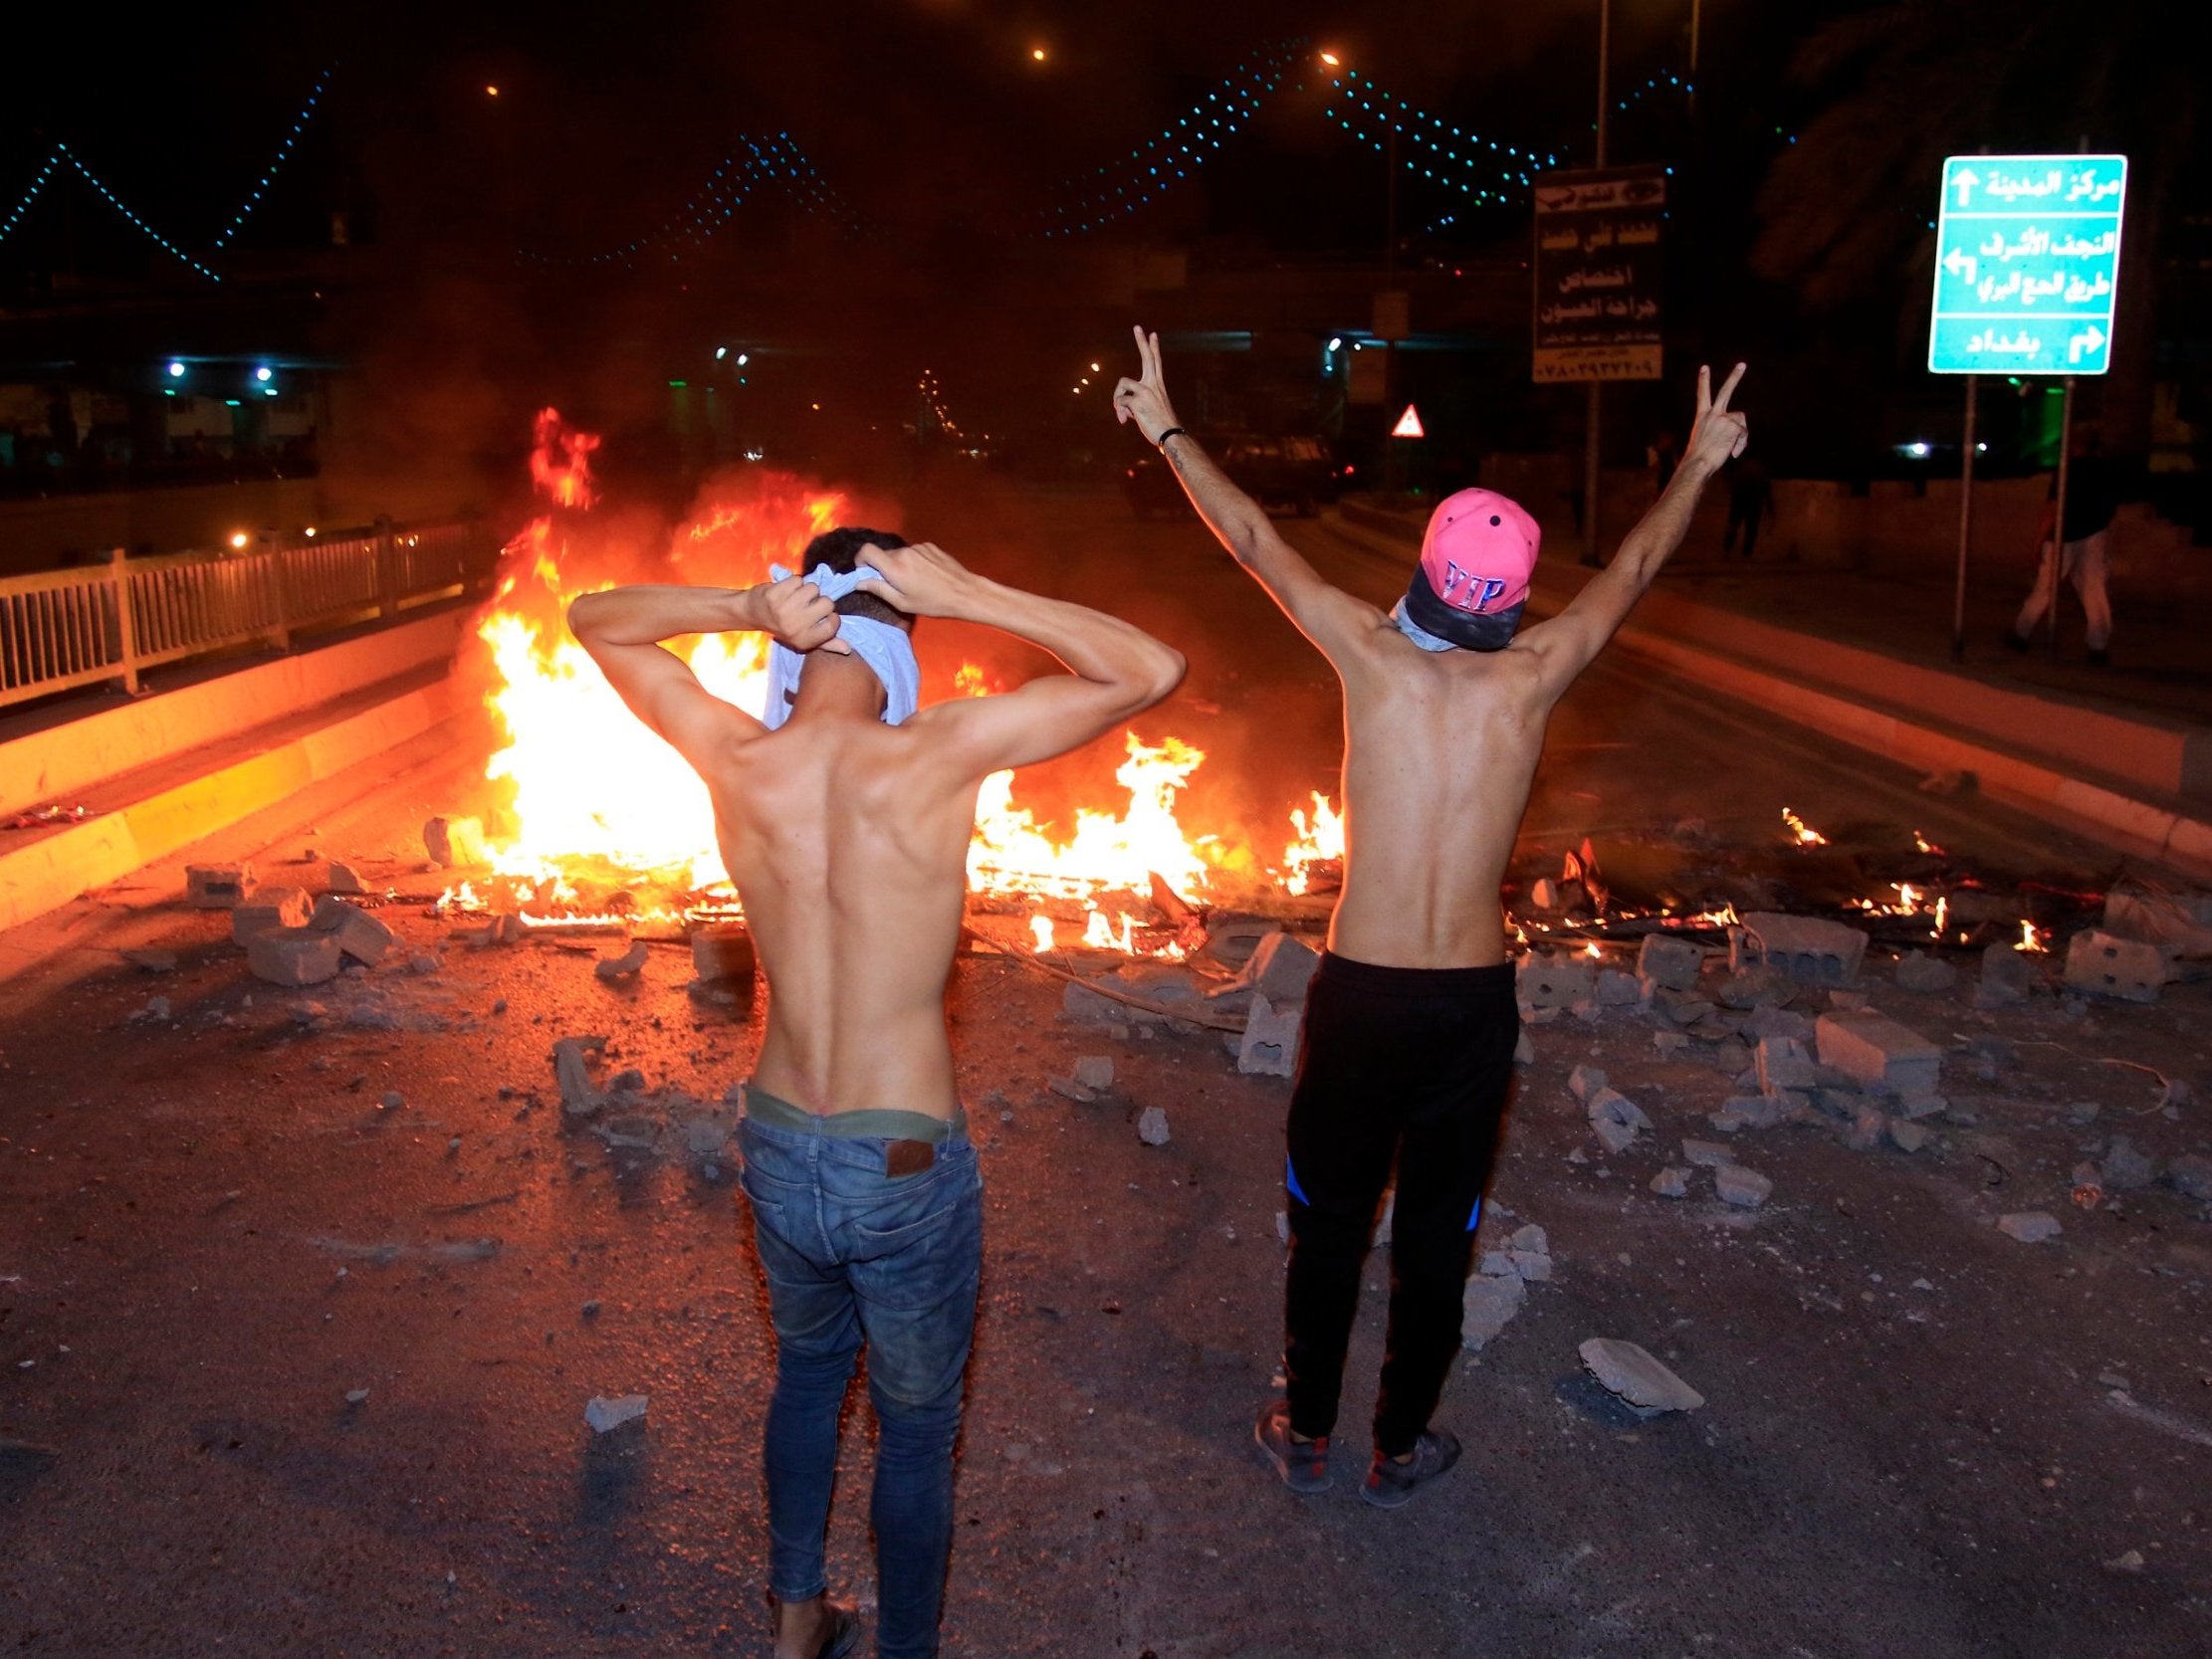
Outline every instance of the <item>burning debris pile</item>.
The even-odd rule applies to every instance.
[[[716,851],[706,790],[673,750],[642,732],[564,625],[565,606],[579,594],[641,578],[746,585],[767,580],[772,563],[794,568],[808,539],[838,522],[879,515],[844,494],[758,469],[715,486],[692,518],[667,538],[633,520],[594,515],[600,496],[590,465],[598,442],[547,409],[539,416],[531,473],[547,509],[509,543],[494,597],[477,623],[471,662],[504,738],[485,766],[491,805],[480,814],[440,816],[425,829],[427,855],[457,877],[444,896],[445,911],[516,931],[686,931],[743,914]],[[1177,817],[1178,796],[1206,754],[1173,735],[1150,742],[1129,730],[1117,774],[1126,804],[1078,807],[1063,839],[1016,801],[1010,771],[985,780],[969,864],[974,917],[1018,920],[997,947],[1044,952],[1060,947],[1178,959],[1205,941],[1207,907],[1231,900],[1248,909],[1286,893],[1293,902],[1328,891],[1341,867],[1343,824],[1325,796],[1291,815],[1291,840],[1271,870],[1238,837],[1189,833]],[[765,706],[768,642],[759,635],[724,635],[689,641],[685,657],[708,690],[755,715]],[[946,691],[980,696],[992,683],[982,665],[961,663]]]

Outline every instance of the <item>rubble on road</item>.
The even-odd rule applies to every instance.
[[[1769,1177],[1732,1162],[1717,1166],[1714,1171],[1715,1191],[1722,1201],[1738,1207],[1753,1208],[1762,1205],[1771,1194],[1774,1184]]]
[[[1563,955],[1532,949],[1522,956],[1515,970],[1516,997],[1524,1013],[1545,1009],[1570,1010],[1595,1002],[1595,973],[1587,956]]]
[[[1740,973],[1764,966],[1802,986],[1849,986],[1856,982],[1869,937],[1864,931],[1824,919],[1767,913],[1751,913],[1729,932],[1731,972]]]
[[[311,927],[333,935],[341,952],[368,966],[378,965],[396,941],[394,932],[376,916],[342,899],[327,896],[317,903],[311,921]]]
[[[480,865],[489,862],[482,821],[473,817],[448,818],[435,816],[426,821],[423,830],[423,840],[426,853],[432,862],[444,868]]]
[[[1734,1161],[1733,1149],[1725,1144],[1693,1139],[1685,1139],[1679,1143],[1682,1159],[1690,1165],[1712,1168],[1728,1165]]]
[[[2164,984],[2172,975],[2172,962],[2163,946],[2091,929],[2077,933],[2069,943],[2063,978],[2068,988],[2084,994],[2147,1003],[2156,1001]]]
[[[1567,1081],[1569,1091],[1578,1103],[1587,1107],[1592,1097],[1607,1086],[1608,1080],[1606,1072],[1586,1064],[1579,1064],[1570,1071]]]
[[[1680,1166],[1670,1165],[1661,1168],[1649,1182],[1649,1190],[1661,1197],[1671,1199],[1680,1199],[1688,1196],[1691,1169]]]
[[[120,951],[123,960],[147,973],[163,974],[175,971],[179,963],[177,952],[170,950],[143,948],[127,948]]]
[[[1054,1077],[1047,1081],[1046,1087],[1051,1092],[1064,1098],[1081,1103],[1096,1102],[1097,1092],[1070,1078]]]
[[[2166,1182],[2184,1196],[2200,1202],[2212,1202],[2212,1157],[2186,1152],[2169,1160],[2165,1174]]]
[[[333,895],[363,895],[366,890],[359,876],[350,865],[332,859],[327,865],[325,875],[325,891]]]
[[[1900,988],[1918,993],[1935,993],[1951,989],[1957,981],[1957,971],[1947,960],[1925,951],[1913,951],[1902,957],[1895,968],[1894,981]]]
[[[231,908],[233,941],[242,945],[255,933],[277,928],[298,929],[308,926],[313,912],[314,902],[306,892],[298,887],[273,884],[255,887],[250,895]]]
[[[1259,991],[1251,993],[1250,1012],[1238,1049],[1237,1069],[1240,1073],[1289,1077],[1294,1075],[1304,1006],[1302,1001],[1278,1007]]]
[[[1579,1345],[1578,1351],[1586,1367],[1600,1384],[1645,1416],[1697,1409],[1706,1403],[1704,1397],[1641,1346],[1618,1339],[1590,1338]]]
[[[1115,1073],[1113,1058],[1107,1055],[1083,1055],[1076,1058],[1072,1071],[1073,1080],[1091,1090],[1106,1090],[1113,1086]]]
[[[1509,1271],[1497,1274],[1478,1272],[1467,1279],[1462,1295],[1461,1343],[1463,1348],[1478,1350],[1495,1339],[1518,1313],[1525,1302],[1527,1294],[1525,1283],[1518,1275]]]
[[[294,987],[325,982],[337,976],[343,963],[335,936],[306,927],[288,927],[258,931],[246,940],[248,967],[259,978],[281,986]]]
[[[1254,990],[1275,1006],[1304,1002],[1312,977],[1320,964],[1320,955],[1302,940],[1280,930],[1261,937],[1252,953],[1245,974]]]
[[[1601,1087],[1594,1092],[1586,1103],[1586,1117],[1593,1131],[1610,1152],[1619,1153],[1631,1146],[1641,1133],[1651,1128],[1650,1120],[1644,1112],[1620,1092],[1609,1087]]]
[[[2026,1001],[2042,981],[2042,970],[2035,956],[2007,942],[1999,941],[1989,945],[1982,951],[1980,976],[1974,1001],[1977,1008],[1989,1009],[2014,1006]]]
[[[2009,1213],[1999,1218],[1995,1224],[1998,1230],[2023,1243],[2040,1243],[2059,1237],[2063,1230],[2057,1218],[2046,1211],[2024,1211]]]
[[[609,1039],[602,1035],[560,1037],[553,1044],[552,1055],[563,1116],[567,1118],[589,1118],[605,1106],[606,1098],[592,1082],[589,1056],[603,1055]]]
[[[2212,958],[2212,894],[2178,894],[2130,883],[2117,884],[2106,893],[2102,927],[2108,933],[2165,947],[2172,957]]]
[[[632,1421],[644,1418],[648,1410],[650,1396],[643,1394],[627,1394],[618,1396],[593,1396],[586,1405],[584,1419],[596,1434],[603,1435]]]
[[[235,909],[245,898],[255,876],[251,864],[186,865],[186,905],[193,909]]]
[[[1933,1093],[1937,1087],[1944,1051],[1926,1038],[1873,1010],[1838,1011],[1822,1015],[1816,1025],[1817,1052],[1822,1065],[1835,1067],[1866,1088],[1879,1088],[1895,1095]]]
[[[758,970],[758,953],[749,926],[742,922],[700,924],[691,930],[690,938],[694,973],[700,982],[712,984],[727,980],[752,978]]]
[[[1645,987],[1639,976],[1614,967],[1601,967],[1597,972],[1594,985],[1595,1002],[1601,1007],[1627,1007],[1640,1005],[1645,997]]]
[[[1137,1120],[1137,1132],[1140,1140],[1145,1145],[1157,1147],[1168,1144],[1171,1137],[1170,1127],[1167,1115],[1161,1107],[1152,1106],[1144,1109]]]
[[[594,973],[602,982],[613,982],[637,978],[649,958],[649,947],[643,939],[632,941],[627,950],[618,956],[598,958],[594,963]]]
[[[1803,1091],[1815,1088],[1819,1081],[1812,1056],[1800,1039],[1791,1036],[1771,1035],[1758,1038],[1754,1054],[1758,1086],[1765,1095],[1779,1095],[1786,1091]]]
[[[1693,941],[1655,932],[1645,935],[1639,950],[1637,972],[1647,994],[1658,987],[1684,993],[1695,989],[1703,966],[1705,950]]]

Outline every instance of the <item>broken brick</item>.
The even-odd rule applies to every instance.
[[[309,924],[313,910],[313,902],[304,890],[293,886],[269,885],[255,888],[249,897],[232,907],[232,933],[234,941],[243,944],[254,933],[274,928],[302,928]]]
[[[1515,972],[1516,996],[1521,1006],[1537,1009],[1569,1009],[1582,1002],[1595,1000],[1595,975],[1587,957],[1559,955],[1531,950],[1520,959]]]
[[[300,986],[324,982],[336,976],[342,964],[339,947],[334,936],[306,927],[288,927],[260,930],[245,940],[250,970],[258,977],[281,986]]]
[[[1937,1086],[1944,1051],[1937,1044],[1873,1010],[1831,1012],[1820,1017],[1815,1030],[1821,1064],[1838,1068],[1866,1087],[1879,1087],[1897,1095],[1931,1093]]]
[[[1769,1177],[1734,1163],[1727,1163],[1714,1168],[1715,1192],[1725,1203],[1744,1208],[1759,1207],[1771,1194],[1774,1185]]]
[[[1237,1066],[1239,1073],[1288,1077],[1294,1075],[1303,1013],[1303,1001],[1277,1008],[1263,995],[1255,991],[1251,997],[1250,1012],[1238,1049]]]
[[[1685,993],[1695,988],[1703,963],[1705,953],[1702,947],[1689,940],[1656,932],[1645,935],[1640,946],[1637,969],[1639,977],[1659,987]]]
[[[313,915],[312,926],[334,936],[342,952],[369,966],[377,965],[395,942],[394,932],[377,917],[341,899],[328,896],[318,902]]]
[[[754,977],[758,966],[758,953],[749,927],[743,922],[704,924],[693,929],[690,937],[695,976],[701,981],[711,983],[726,980]]]
[[[2070,942],[2065,967],[2066,986],[2079,992],[2145,1003],[2157,1001],[2161,987],[2171,975],[2171,963],[2163,946],[2121,937],[2093,929],[2077,933]]]
[[[1756,912],[1744,917],[1740,926],[1730,930],[1730,968],[1738,974],[1762,965],[1801,985],[1828,986],[1855,984],[1868,940],[1866,932],[1824,919]]]
[[[233,909],[243,902],[253,881],[253,868],[246,864],[186,865],[186,903],[192,909]]]
[[[1261,938],[1251,956],[1247,972],[1253,988],[1275,1006],[1302,1001],[1321,958],[1307,943],[1286,933],[1277,932]]]

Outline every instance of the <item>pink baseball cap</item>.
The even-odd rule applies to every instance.
[[[1495,651],[1509,642],[1521,616],[1540,545],[1540,529],[1534,518],[1510,499],[1491,491],[1471,487],[1445,498],[1433,513],[1425,534],[1422,554],[1401,609],[1404,618],[1439,641],[1470,649]]]

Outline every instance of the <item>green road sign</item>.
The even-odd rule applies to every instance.
[[[1936,373],[2101,374],[2107,371],[2116,292],[2127,162],[2123,155],[1955,155],[1944,162],[1928,365]]]

